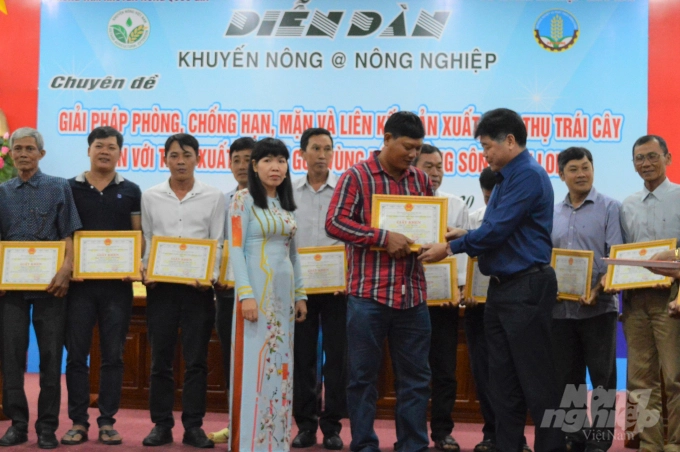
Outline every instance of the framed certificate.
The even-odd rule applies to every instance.
[[[671,285],[671,278],[652,273],[643,267],[622,265],[609,265],[607,270],[605,288],[609,290],[618,290],[644,288],[654,287],[658,285]],[[674,238],[670,239],[617,245],[612,246],[610,252],[610,258],[615,259],[623,259],[646,260],[658,252],[675,249],[677,240]]]
[[[649,268],[656,268],[673,269],[680,270],[680,261],[670,261],[648,260],[622,259],[602,258],[603,261],[609,265],[614,265],[633,266]]]
[[[594,251],[572,250],[553,248],[551,259],[551,265],[556,272],[558,291],[558,299],[563,300],[578,301],[583,296],[587,301],[590,296],[594,255]]]
[[[447,303],[459,304],[460,300],[460,292],[457,285],[457,274],[456,259],[451,256],[441,261],[434,263],[427,263],[423,265],[427,286],[427,304],[430,306],[435,306]]]
[[[73,277],[80,279],[120,279],[128,277],[134,280],[141,279],[140,271],[142,231],[75,231],[74,236],[74,266]]]
[[[466,281],[464,292],[464,299],[473,299],[480,303],[485,303],[487,298],[487,294],[490,281],[490,277],[482,274],[479,269],[478,262],[478,258],[474,258],[470,257],[467,264]]]
[[[63,263],[65,251],[65,241],[36,241],[1,241],[0,246],[0,290],[46,290],[52,280]]]
[[[224,286],[230,287],[230,288],[235,286],[235,279],[234,275],[233,268],[229,260],[229,240],[224,240],[222,259],[220,267],[220,273],[218,282]]]
[[[423,244],[432,243],[441,243],[445,242],[446,225],[447,219],[448,198],[444,197],[383,195],[373,194],[372,199],[371,227],[401,233],[415,242],[411,247],[412,251],[418,251]]]
[[[152,238],[147,278],[151,281],[177,283],[192,283],[197,280],[203,285],[210,285],[212,278],[217,246],[217,240],[181,238],[158,236]]]
[[[304,287],[307,294],[314,294],[331,293],[346,290],[346,281],[347,263],[344,244],[335,246],[317,247],[304,247],[298,249],[304,283]]]

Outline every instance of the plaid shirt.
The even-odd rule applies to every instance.
[[[417,261],[417,255],[413,253],[402,259],[393,259],[384,251],[370,250],[371,246],[385,247],[388,241],[388,231],[371,227],[372,194],[433,196],[433,191],[428,178],[425,173],[413,167],[405,171],[399,180],[393,179],[382,167],[378,159],[379,151],[374,151],[368,159],[353,166],[340,177],[330,203],[326,220],[326,230],[329,236],[336,238],[346,243],[349,271],[347,286],[348,293],[357,297],[371,299],[396,309],[408,309],[426,301],[426,284],[422,264]]]

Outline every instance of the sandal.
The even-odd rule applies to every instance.
[[[487,439],[485,440],[475,446],[474,451],[475,452],[495,452],[496,450],[495,444],[492,440]]]
[[[118,445],[122,444],[122,439],[119,433],[111,426],[104,426],[100,427],[99,434],[99,441],[106,445]]]
[[[61,444],[68,445],[78,445],[88,441],[88,434],[87,430],[84,426],[80,425],[75,425],[65,433],[61,440]]]
[[[217,432],[211,433],[207,435],[209,439],[213,441],[215,443],[226,443],[228,442],[229,434],[229,428],[225,428]]]
[[[459,444],[455,440],[451,435],[448,435],[443,438],[435,442],[435,448],[439,450],[453,452],[459,452],[460,450]]]

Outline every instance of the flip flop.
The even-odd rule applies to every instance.
[[[229,434],[229,428],[225,428],[217,432],[211,433],[207,435],[209,439],[213,441],[215,443],[226,443],[228,442]]]

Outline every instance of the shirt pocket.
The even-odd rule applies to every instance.
[[[663,214],[661,229],[662,236],[657,238],[662,239],[667,239],[676,238],[680,240],[680,214]]]
[[[34,229],[33,229],[35,237],[40,240],[47,240],[54,239],[56,209],[51,210],[33,209],[31,211],[32,220],[34,224]]]

